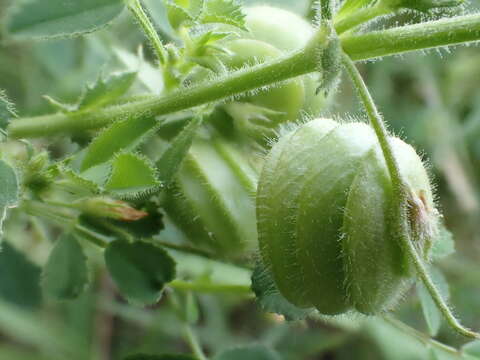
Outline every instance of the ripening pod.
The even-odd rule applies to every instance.
[[[318,74],[307,74],[275,85],[251,95],[240,98],[236,102],[225,104],[225,110],[234,119],[234,123],[238,130],[264,144],[270,139],[276,137],[278,125],[288,122],[297,121],[303,112],[313,116],[317,115],[325,106],[325,96],[315,94],[319,83]],[[283,56],[287,53],[301,49],[308,43],[315,33],[314,27],[308,22],[296,14],[286,10],[270,6],[254,6],[245,8],[245,24],[250,31],[240,34],[241,38],[228,41],[223,47],[228,53],[222,60],[229,70],[234,70],[264,62]]]
[[[279,291],[292,303],[300,307],[316,307],[322,314],[334,315],[353,309],[368,315],[391,309],[412,283],[414,275],[413,265],[396,240],[392,218],[392,188],[388,171],[377,139],[372,129],[365,123],[350,123],[340,124],[328,119],[317,119],[298,128],[280,139],[268,155],[260,177],[257,193],[257,227],[261,254],[265,264],[271,271]],[[408,186],[409,195],[408,218],[412,237],[420,254],[426,259],[438,225],[429,178],[421,160],[412,147],[397,138],[390,137],[398,164]]]

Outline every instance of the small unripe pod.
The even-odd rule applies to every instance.
[[[340,124],[328,119],[318,119],[305,124],[280,139],[270,152],[260,177],[257,194],[257,226],[262,259],[272,273],[279,291],[292,303],[300,307],[315,307],[323,314],[338,314],[353,309],[366,314],[378,313],[392,308],[412,282],[414,271],[408,257],[398,243],[392,206],[393,192],[388,170],[375,133],[366,123]],[[412,147],[397,138],[390,137],[390,141],[409,194],[408,219],[410,234],[422,256],[427,259],[430,245],[438,225],[429,178],[421,160]]]

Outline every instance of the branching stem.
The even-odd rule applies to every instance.
[[[168,60],[168,54],[158,34],[150,20],[148,16],[145,12],[139,0],[128,0],[127,3],[129,9],[137,20],[150,42],[161,65],[165,65]]]
[[[408,255],[414,266],[419,277],[424,284],[433,300],[449,325],[457,332],[467,337],[480,339],[480,334],[474,332],[462,326],[455,317],[431,278],[421,257],[418,253],[409,235],[410,232],[407,220],[407,187],[400,170],[394,154],[384,122],[363,80],[361,75],[353,62],[346,54],[343,54],[343,63],[364,105],[367,115],[379,141],[385,159],[392,183],[394,197],[392,202],[393,218],[396,222],[394,232],[398,237],[401,245]]]
[[[131,118],[141,119],[147,115],[163,115],[191,108],[207,103],[221,100],[317,70],[318,50],[325,41],[325,34],[319,33],[306,48],[298,52],[243,70],[231,73],[218,79],[149,99],[101,109],[70,114],[53,114],[30,118],[21,118],[13,121],[8,128],[9,135],[16,138],[49,136],[59,133],[101,128],[116,120]],[[340,37],[344,51],[354,60],[363,60],[411,51],[480,40],[480,13],[440,20],[358,35],[345,34]]]

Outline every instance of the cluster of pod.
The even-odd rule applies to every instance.
[[[194,142],[177,176],[174,191],[164,203],[168,216],[193,242],[205,244],[223,254],[238,255],[259,245],[263,262],[271,273],[279,290],[286,299],[298,307],[314,307],[324,314],[338,314],[353,309],[370,315],[392,308],[413,282],[414,270],[409,258],[396,239],[392,207],[393,192],[389,175],[378,141],[372,129],[364,123],[338,123],[328,119],[317,119],[300,126],[281,138],[273,147],[261,166],[254,166],[235,138],[228,137],[211,122],[201,130]],[[252,94],[224,106],[221,113],[237,127],[234,132],[253,131],[253,136],[269,136],[268,127],[275,129],[281,124],[298,120],[302,111],[315,115],[324,104],[324,98],[315,97],[316,78],[305,75],[256,94]],[[232,40],[225,45],[231,55],[224,63],[232,70],[276,57],[305,45],[314,33],[311,25],[292,13],[271,7],[246,8],[246,24],[250,30],[243,38]],[[438,220],[429,179],[421,160],[412,147],[392,136],[391,143],[410,196],[407,222],[418,251],[427,260],[432,239],[437,231]],[[275,115],[263,122],[251,118],[252,107],[272,110]],[[297,31],[283,28],[287,22]]]

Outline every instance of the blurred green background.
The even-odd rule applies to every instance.
[[[360,68],[380,109],[394,132],[412,144],[425,158],[437,185],[438,205],[444,214],[447,227],[455,237],[456,253],[438,263],[450,285],[451,301],[466,325],[478,330],[480,325],[480,47],[460,47],[404,55],[361,64]],[[52,245],[35,236],[30,239],[8,239],[0,255],[0,360],[121,359],[131,353],[188,352],[188,348],[180,336],[181,325],[164,300],[153,308],[142,309],[127,305],[117,294],[114,287],[102,268],[100,258],[92,273],[93,285],[80,299],[66,303],[53,303],[43,298],[39,287],[40,267]],[[254,300],[235,296],[199,295],[197,299],[200,319],[197,331],[209,354],[215,354],[229,347],[258,343],[274,348],[283,360],[346,359],[428,359],[434,356],[420,338],[405,333],[385,321],[370,319],[360,323],[349,318],[328,325],[316,320],[288,323],[274,315],[262,313]],[[80,38],[43,42],[12,42],[0,37],[0,86],[16,104],[21,116],[40,114],[51,110],[42,95],[47,94],[66,101],[75,99],[86,83],[95,80],[100,70],[129,67],[138,45],[146,40],[126,12],[111,26],[94,34]],[[340,118],[364,116],[348,81],[343,81],[330,107],[325,114]],[[412,290],[394,315],[417,330],[428,333],[417,294]],[[169,40],[172,33],[167,24],[160,0],[144,0],[162,35]],[[260,2],[279,5],[303,15],[308,14],[309,0],[271,0]],[[438,340],[458,347],[464,341],[443,325]],[[414,15],[406,13],[376,26],[383,27],[392,24],[416,21]],[[4,14],[8,1],[0,0],[0,17]],[[476,3],[467,5],[475,11]],[[91,257],[99,256],[93,250]]]

